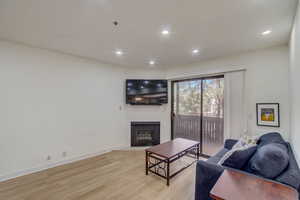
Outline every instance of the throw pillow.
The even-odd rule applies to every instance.
[[[219,165],[223,165],[225,163],[225,165],[231,167],[239,169],[243,167],[245,163],[249,160],[256,150],[256,148],[250,148],[256,146],[256,141],[258,140],[254,137],[244,136],[232,147],[232,149],[227,152],[220,160],[218,163]],[[242,157],[245,158],[242,160],[238,160]],[[228,160],[226,163],[225,162],[227,160]]]
[[[245,166],[252,156],[256,151],[257,150],[257,146],[255,145],[256,146],[252,146],[246,149],[242,149],[242,150],[239,149],[231,154],[230,157],[229,157],[224,161],[222,165],[225,166],[237,169],[241,169]]]
[[[247,165],[246,170],[247,171],[254,174],[262,176],[266,178],[274,179],[275,178],[279,175],[285,170],[289,163],[289,156],[286,149],[286,146],[282,144],[276,143],[271,143],[258,148],[256,152],[250,160]]]
[[[257,142],[258,138],[254,136],[255,137],[245,135],[241,137],[238,141],[232,148],[233,149],[237,149],[243,147],[247,147],[252,146],[257,144]]]
[[[270,132],[272,133],[268,133],[261,136],[257,142],[257,145],[258,143],[259,147],[261,147],[267,144],[273,143],[277,143],[282,144],[286,146],[286,143],[282,137],[280,133],[274,132]]]

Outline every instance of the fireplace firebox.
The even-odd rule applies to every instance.
[[[155,145],[160,144],[160,122],[131,122],[131,146],[151,146]]]

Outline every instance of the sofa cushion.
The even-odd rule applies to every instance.
[[[233,149],[238,149],[243,148],[245,149],[252,146],[257,145],[257,141],[258,141],[257,137],[253,136],[243,135],[234,145],[232,148]]]
[[[222,149],[217,153],[213,156],[212,156],[209,158],[208,158],[207,162],[214,163],[212,164],[217,164],[220,160],[229,150],[225,148]]]
[[[257,150],[257,146],[250,146],[252,147],[248,147],[250,148],[235,151],[221,164],[224,166],[225,166],[237,169],[242,169],[245,164],[247,164],[247,163],[256,151]]]
[[[259,147],[257,148],[259,148],[267,144],[273,143],[277,143],[282,144],[286,146],[286,143],[282,137],[280,133],[274,132],[270,132],[272,133],[268,133],[261,136],[257,142],[257,143]]]
[[[240,138],[228,152],[222,157],[218,163],[220,165],[222,165],[238,169],[241,169],[247,162],[256,150],[256,147],[257,139],[253,137],[250,137],[246,135],[245,135]]]
[[[227,150],[231,150],[234,145],[238,142],[238,140],[232,139],[226,139],[225,141],[224,148],[229,149]]]
[[[273,143],[269,144],[265,144],[264,146],[258,148],[256,152],[250,160],[245,170],[251,173],[262,176],[266,178],[268,178],[273,179],[279,175],[285,170],[289,163],[289,156],[285,145],[278,143]]]
[[[289,160],[289,164],[287,168],[285,169],[283,173],[281,173],[277,178],[276,176],[276,181],[286,184],[295,188],[295,189],[299,188],[300,190],[300,170],[297,164],[297,162],[294,155],[291,147],[290,144],[287,143],[288,148]]]
[[[201,160],[197,162],[196,169],[195,191],[195,200],[211,200],[210,196],[210,192],[218,180],[224,170],[224,168],[223,167],[206,161]]]

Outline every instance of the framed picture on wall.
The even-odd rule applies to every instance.
[[[257,125],[260,126],[276,127],[280,127],[280,112],[279,103],[258,103],[256,104],[257,120]]]

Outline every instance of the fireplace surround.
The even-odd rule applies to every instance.
[[[131,122],[131,146],[151,146],[155,145],[160,144],[160,122]]]

